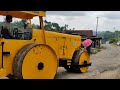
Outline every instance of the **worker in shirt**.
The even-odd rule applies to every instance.
[[[7,15],[6,18],[6,19],[2,26],[2,32],[1,33],[3,38],[13,38],[13,33],[12,28],[10,23],[12,22],[12,16],[11,15]]]

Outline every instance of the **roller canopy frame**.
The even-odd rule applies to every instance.
[[[46,16],[46,11],[0,11],[0,15],[7,16],[5,15],[10,15],[17,18],[27,19],[31,19],[36,16],[42,17]]]

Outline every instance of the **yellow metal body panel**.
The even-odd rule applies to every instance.
[[[6,69],[1,68],[0,71],[0,77],[4,77],[7,76]]]
[[[58,60],[55,54],[52,49],[45,45],[39,45],[35,47],[30,50],[25,57],[22,65],[22,71],[23,71],[22,73],[23,79],[32,79],[30,78],[35,79],[53,79],[57,71],[58,65]],[[37,66],[38,66],[39,63],[43,62],[41,63],[43,63],[43,66],[42,70],[39,70]]]
[[[63,58],[68,59],[72,59],[73,54],[76,49],[80,47],[81,43],[81,38],[80,36],[76,36],[70,35],[59,33],[47,31],[45,31],[46,39],[46,45],[48,45],[54,50],[56,54],[58,59]],[[42,30],[33,30],[33,38],[30,40],[23,40],[7,39],[0,39],[0,43],[3,41],[5,42],[4,47],[4,52],[10,52],[11,54],[7,56],[4,56],[4,69],[6,69],[7,76],[8,74],[12,74],[12,67],[13,61],[15,57],[15,56],[20,49],[24,46],[30,43],[44,44],[42,43],[44,43],[43,38]],[[0,69],[2,66],[2,58],[0,58]],[[2,46],[0,45],[0,53],[3,53],[2,52]],[[0,57],[2,57],[1,54],[0,54]]]

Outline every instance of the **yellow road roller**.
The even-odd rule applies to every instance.
[[[10,15],[13,17],[31,21],[30,22],[30,27],[26,29],[30,29],[28,30],[23,29],[22,32],[17,28],[13,28],[13,33],[15,37],[13,38],[9,38],[3,37],[6,32],[5,31],[7,30],[1,29],[0,32],[0,77],[11,77],[15,79],[54,79],[58,69],[58,67],[64,67],[67,71],[72,72],[78,72],[82,73],[87,72],[89,66],[91,66],[90,57],[87,52],[87,51],[81,49],[81,36],[65,34],[63,33],[59,33],[50,31],[46,31],[44,30],[44,26],[43,17],[46,16],[46,11],[0,11],[0,15],[5,16]],[[40,29],[33,29],[32,27],[31,20],[38,15],[40,24]]]

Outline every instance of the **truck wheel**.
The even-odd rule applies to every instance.
[[[54,78],[57,71],[58,64],[57,57],[55,53],[49,46],[41,44],[30,44],[26,46],[21,49],[17,54],[14,60],[13,65],[13,74],[16,78],[21,79],[52,79]]]

